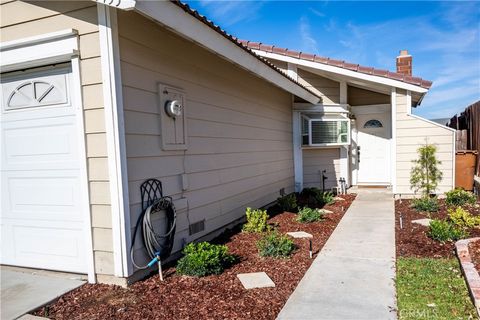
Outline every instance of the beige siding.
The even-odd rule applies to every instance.
[[[322,171],[326,170],[327,181],[325,179],[325,188],[330,189],[337,186],[337,182],[340,176],[340,148],[333,148],[325,149],[303,149],[303,177],[304,187],[313,187],[322,188]]]
[[[453,161],[454,153],[453,149],[454,139],[454,133],[450,130],[441,126],[433,124],[427,121],[411,116],[407,114],[407,99],[405,91],[399,91],[396,96],[397,112],[397,119],[396,123],[397,127],[396,143],[397,147],[397,193],[412,193],[409,180],[412,161],[417,158],[417,149],[426,143],[437,145],[437,157],[442,163],[439,168],[443,173],[443,179],[440,184],[437,191],[442,193],[449,190],[453,187]]]
[[[165,194],[175,197],[178,211],[177,232],[174,250],[180,249],[182,240],[191,241],[242,217],[247,206],[259,207],[276,199],[282,187],[288,192],[294,191],[291,115],[291,95],[255,77],[199,47],[179,37],[137,14],[130,12],[119,12],[120,53],[123,85],[128,174],[132,228],[141,210],[140,185],[147,178],[158,178],[162,181]],[[161,147],[160,108],[157,101],[157,83],[162,83],[183,89],[186,94],[188,149],[184,151],[164,151]],[[191,223],[206,219],[206,230],[191,236],[188,233],[188,219]],[[183,192],[181,175],[186,173],[188,180],[188,189]],[[139,240],[136,255],[142,255]]]
[[[348,99],[348,104],[352,106],[372,105],[379,104],[390,104],[390,95],[387,95],[355,87],[348,86],[348,91],[347,95]]]
[[[302,69],[298,68],[297,72],[298,76],[298,81],[305,86],[321,97],[320,103],[328,105],[340,103],[340,86],[339,82],[334,81],[309,72]]]
[[[79,32],[80,55],[81,59],[80,64],[82,80],[83,106],[84,110],[87,151],[87,158],[92,218],[96,273],[113,274],[113,255],[112,250],[110,201],[104,113],[103,106],[102,81],[100,62],[100,48],[96,4],[90,1],[3,1],[0,8],[1,20],[0,41],[8,41],[71,28]]]

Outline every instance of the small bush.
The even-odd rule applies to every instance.
[[[329,191],[330,192],[323,192],[321,196],[324,203],[327,204],[331,204],[336,201],[334,199],[335,197],[333,193]]]
[[[442,242],[453,241],[468,237],[468,232],[464,229],[457,226],[447,221],[434,219],[430,222],[430,226],[429,235],[432,239]]]
[[[321,212],[317,209],[312,209],[307,207],[303,207],[305,208],[300,209],[297,216],[296,221],[303,223],[308,223],[317,221],[323,219],[323,216]]]
[[[460,188],[457,188],[446,193],[446,199],[445,201],[447,205],[452,206],[462,206],[468,204],[472,205],[476,203],[476,198],[474,194],[464,190]]]
[[[455,210],[451,209],[448,210],[449,218],[452,223],[457,226],[463,228],[471,228],[480,225],[480,217],[474,216],[472,215],[461,207],[457,207]]]
[[[182,252],[186,255],[177,262],[177,272],[180,274],[200,277],[209,275],[222,273],[224,269],[229,267],[235,260],[234,256],[228,253],[228,248],[223,245],[216,245],[205,242],[198,243],[191,243],[186,246]]]
[[[421,197],[423,198],[413,199],[412,202],[412,207],[418,211],[431,212],[437,212],[439,209],[439,203],[437,198],[435,197],[432,198],[428,197]]]
[[[265,257],[285,258],[291,255],[295,249],[295,245],[293,241],[286,235],[282,235],[276,232],[273,232],[268,234],[261,239],[257,243],[257,247],[259,251],[260,256]]]
[[[282,210],[287,211],[294,211],[297,207],[297,202],[296,195],[293,193],[291,193],[291,194],[280,197],[277,200],[277,202]]]
[[[269,228],[267,221],[269,217],[266,210],[252,209],[248,207],[246,210],[247,223],[243,225],[242,231],[247,232],[254,232],[258,233],[267,231]]]

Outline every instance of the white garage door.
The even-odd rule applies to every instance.
[[[1,147],[1,263],[4,264],[85,273],[87,269],[84,224],[84,215],[85,205],[82,201],[84,195],[80,178],[82,156],[79,150],[79,140],[83,131],[78,122],[76,111],[79,106],[74,106],[70,63],[57,66],[53,66],[8,74],[2,74],[1,85],[2,97],[0,129]]]

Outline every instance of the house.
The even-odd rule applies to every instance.
[[[452,188],[454,131],[410,114],[427,92],[430,82],[405,75],[351,65],[346,63],[237,40],[181,2],[120,0],[112,1],[3,1],[1,5],[0,39],[1,103],[1,264],[88,274],[88,280],[125,285],[145,274],[133,267],[130,251],[135,224],[142,211],[140,185],[148,178],[162,180],[164,193],[172,197],[177,213],[177,226],[173,251],[178,252],[186,242],[210,238],[241,219],[247,206],[258,207],[271,203],[283,192],[289,193],[307,186],[321,186],[322,172],[327,176],[325,188],[335,187],[342,176],[348,185],[379,185],[391,187],[394,193],[411,193],[408,181],[410,162],[416,155],[416,148],[426,142],[438,144],[444,179],[438,192]],[[149,260],[138,240],[132,255],[141,261]]]

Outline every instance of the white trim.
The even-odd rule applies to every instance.
[[[451,128],[441,124],[424,118],[414,114],[408,114],[408,116],[428,123],[439,127],[445,129],[446,129],[455,133],[457,131],[453,128]]]
[[[311,112],[332,113],[349,113],[348,105],[314,105],[307,103],[294,103],[292,108],[296,111]]]
[[[293,145],[294,174],[295,190],[296,192],[300,192],[303,188],[303,163],[302,138],[301,121],[300,112],[296,111],[293,111],[292,116]]]
[[[288,62],[320,70],[337,74],[348,77],[372,82],[388,86],[390,86],[420,93],[424,93],[428,92],[428,89],[401,81],[373,75],[366,74],[343,68],[306,60],[258,50],[252,50],[257,54],[266,58]]]
[[[350,183],[349,166],[349,146],[344,146],[340,147],[340,161],[339,159],[340,165],[340,178],[345,178],[347,186],[348,187]],[[337,185],[339,185],[339,181],[337,181]]]
[[[412,114],[412,98],[411,91],[407,90],[406,93],[406,98],[407,110],[407,114]]]
[[[43,35],[6,42],[0,43],[0,72],[4,72],[41,66],[47,64],[52,64],[62,62],[70,62],[73,57],[78,56],[78,45],[77,32],[72,29],[67,29],[59,32],[49,33]]]
[[[347,95],[348,89],[347,83],[345,81],[341,81],[340,84],[340,94],[339,101],[340,99],[340,104],[346,104],[348,103],[348,99]]]
[[[80,176],[81,190],[85,190],[82,196],[82,203],[83,205],[82,212],[84,212],[85,244],[86,250],[88,282],[91,283],[96,283],[93,244],[93,238],[89,192],[89,187],[87,163],[86,139],[85,132],[82,93],[80,66],[80,62],[78,57],[71,59],[73,86],[72,90],[73,96],[72,102],[75,106],[77,123],[79,130],[79,157],[83,158],[80,162]]]
[[[296,81],[298,81],[298,77],[297,66],[295,64],[287,63],[287,72],[288,76],[295,80]]]
[[[132,10],[134,9],[136,4],[136,0],[91,0],[98,3],[99,4],[104,4],[104,5],[125,10]]]
[[[397,134],[396,127],[397,127],[396,120],[397,105],[396,102],[396,88],[392,86],[391,97],[391,135],[392,133],[391,142],[391,177],[392,193],[396,195],[397,185],[397,171],[396,173],[397,168],[396,135]]]
[[[357,121],[354,119],[352,119],[351,123],[353,126],[351,125],[351,150],[350,154],[351,162],[350,160],[351,181],[351,185],[357,185],[358,177],[358,155],[357,157],[358,148],[357,150],[358,144],[358,138]],[[353,161],[355,155],[355,165],[353,165]]]
[[[41,43],[58,41],[64,38],[76,37],[79,33],[74,29],[65,29],[60,31],[48,33],[43,34],[9,41],[7,41],[0,43],[0,52],[3,51],[21,48],[24,47],[30,47]]]
[[[102,75],[107,142],[110,189],[111,203],[114,258],[114,270],[115,276],[124,277],[128,276],[132,270],[128,247],[130,243],[130,216],[128,198],[128,178],[126,160],[123,107],[118,40],[116,16],[116,11],[101,4],[97,4],[101,50]]]
[[[156,21],[183,37],[201,46],[234,64],[239,66],[265,80],[284,90],[293,94],[311,103],[318,103],[320,98],[281,73],[273,69],[262,61],[219,33],[214,31],[208,26],[189,14],[185,14],[184,10],[176,5],[166,1],[140,1],[135,3],[135,9],[140,13]]]
[[[456,188],[455,187],[456,171],[456,131],[455,131],[452,136],[453,140],[452,147],[453,148],[452,153],[452,189]]]

